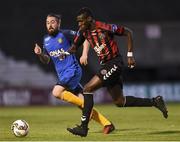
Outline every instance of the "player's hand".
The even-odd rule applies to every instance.
[[[81,65],[85,65],[85,67],[88,63],[88,57],[84,55],[83,54],[80,58],[80,61]]]
[[[134,57],[128,57],[128,67],[132,69],[133,68],[135,67],[136,63]]]
[[[37,43],[35,44],[34,53],[38,55],[42,54],[42,51],[39,45]]]

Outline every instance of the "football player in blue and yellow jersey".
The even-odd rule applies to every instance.
[[[54,14],[48,14],[48,15],[46,19],[46,26],[48,34],[44,38],[43,47],[43,51],[40,46],[36,44],[34,49],[34,53],[38,55],[40,59],[40,61],[46,64],[48,64],[51,58],[52,62],[53,61],[55,69],[57,74],[58,80],[57,84],[54,87],[52,91],[52,95],[59,99],[73,104],[81,108],[82,108],[84,103],[82,99],[76,95],[82,92],[82,88],[79,82],[80,82],[82,74],[82,71],[80,66],[74,54],[73,54],[66,56],[67,52],[66,51],[70,48],[71,44],[71,39],[73,39],[76,33],[75,31],[69,30],[60,30],[61,19],[60,15]],[[103,125],[103,134],[107,134],[111,132],[115,129],[114,125],[106,118],[96,110],[94,108],[91,115],[92,119]],[[81,59],[81,63],[83,64],[87,64],[87,58],[82,55]],[[86,40],[84,46],[89,46],[89,44]]]

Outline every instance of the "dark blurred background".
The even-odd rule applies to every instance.
[[[125,68],[124,77],[125,82],[130,83],[144,83],[165,82],[172,83],[180,81],[180,13],[180,0],[163,1],[165,0],[114,0],[110,1],[100,0],[45,0],[47,1],[39,0],[7,0],[0,4],[0,15],[1,19],[0,26],[0,83],[2,87],[13,86],[39,87],[43,88],[47,87],[51,88],[52,85],[55,84],[56,76],[52,64],[49,66],[41,64],[37,57],[33,52],[34,45],[36,42],[41,45],[44,34],[46,34],[45,23],[46,15],[51,12],[62,14],[62,23],[61,28],[77,30],[77,24],[75,20],[76,14],[80,8],[85,6],[91,8],[97,20],[103,21],[109,23],[113,23],[126,26],[132,29],[134,33],[134,50],[137,67],[132,70]],[[96,57],[94,52],[91,50],[89,58],[89,63],[87,67],[83,67],[84,71],[82,82],[82,84],[87,82],[98,68]],[[126,53],[127,45],[126,38],[122,37],[117,37],[117,42],[118,40],[120,50],[124,58],[126,64]],[[76,56],[79,58],[81,54],[81,50],[80,49]]]

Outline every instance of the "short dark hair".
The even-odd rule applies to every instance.
[[[77,14],[79,15],[83,14],[87,17],[89,17],[89,16],[93,18],[94,17],[92,12],[91,9],[88,8],[88,7],[84,7],[80,9]]]
[[[61,18],[62,16],[60,14],[50,13],[46,16],[49,17],[55,17],[58,21],[62,19]]]

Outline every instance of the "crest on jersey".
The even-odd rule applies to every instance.
[[[107,70],[103,69],[100,71],[102,75],[105,75],[107,72]]]
[[[58,41],[60,43],[64,42],[63,41],[62,38],[59,38]]]

